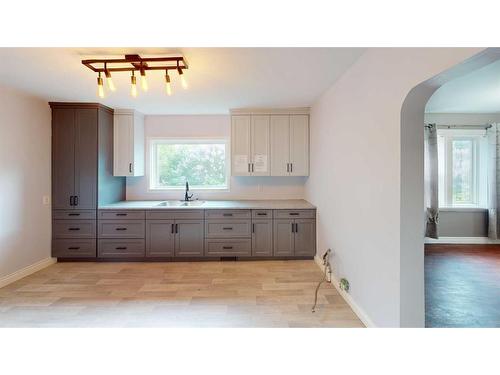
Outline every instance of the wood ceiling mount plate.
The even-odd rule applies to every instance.
[[[103,73],[107,71],[110,72],[152,70],[176,70],[179,68],[183,70],[189,68],[188,64],[184,56],[154,57],[150,57],[144,58],[137,54],[128,54],[122,59],[94,59],[82,60],[82,64],[86,66],[93,71],[97,73],[101,72]]]

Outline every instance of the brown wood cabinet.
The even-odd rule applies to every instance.
[[[112,172],[113,134],[113,109],[94,103],[57,103],[53,102],[49,104],[52,109],[52,193],[53,227],[61,229],[53,232],[53,255],[61,258],[68,257],[75,257],[77,253],[87,258],[96,256],[95,246],[91,246],[89,241],[96,242],[96,210],[99,204],[106,204],[125,199],[125,177],[113,177]],[[77,252],[74,248],[82,248],[82,229],[69,230],[71,228],[78,228],[77,220],[92,218],[86,221],[85,231],[87,240],[85,251]],[[57,241],[65,227],[70,232],[64,235],[64,245]],[[71,211],[75,211],[75,215],[71,215]],[[72,239],[76,243],[72,246]]]

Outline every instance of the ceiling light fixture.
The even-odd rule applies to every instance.
[[[86,66],[94,72],[99,73],[98,84],[102,89],[102,94],[100,87],[98,91],[99,97],[104,97],[104,91],[102,83],[101,73],[105,74],[108,87],[112,91],[116,90],[111,77],[111,73],[120,72],[131,72],[131,95],[137,97],[137,92],[135,71],[139,71],[141,78],[141,86],[144,91],[148,91],[148,83],[146,79],[146,71],[153,70],[162,70],[166,72],[165,76],[166,94],[171,96],[172,92],[170,81],[169,70],[176,70],[180,77],[181,83],[183,88],[189,88],[185,76],[185,70],[189,68],[187,61],[182,55],[163,57],[148,57],[144,58],[136,54],[132,55],[127,55],[123,58],[113,59],[99,59],[83,60],[82,64]]]
[[[136,78],[134,74],[134,71],[132,71],[131,80],[131,94],[133,97],[137,97],[137,91]]]
[[[101,78],[101,74],[99,71],[97,80],[98,86],[98,95],[100,98],[104,98],[104,94],[103,79]]]
[[[112,92],[116,91],[116,88],[112,79],[110,71],[107,69],[107,65],[105,62],[104,69],[106,70],[104,70],[108,87]]]
[[[181,84],[184,89],[187,89],[188,87],[187,81],[186,81],[183,70],[179,65],[179,63],[177,63],[177,70],[181,80]]]
[[[166,70],[165,77],[165,86],[167,95],[170,96],[172,95],[171,85],[170,81],[170,77],[168,73],[168,70]]]
[[[146,77],[146,74],[144,69],[142,69],[140,70],[141,80],[141,86],[143,91],[148,91],[148,85]]]

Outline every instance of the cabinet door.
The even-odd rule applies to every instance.
[[[77,196],[77,200],[75,204],[75,208],[82,209],[95,209],[97,200],[97,128],[97,117],[98,113],[96,109],[75,109],[75,196]]]
[[[293,230],[294,220],[274,220],[274,250],[273,252],[274,256],[292,256],[294,253],[294,234]]]
[[[309,176],[309,130],[308,115],[290,115],[290,175],[297,176]]]
[[[75,208],[70,204],[70,197],[74,195],[74,190],[75,176],[74,172],[75,150],[75,113],[74,109],[58,109],[53,109],[52,132],[52,200],[54,209],[71,209]]]
[[[251,148],[251,116],[232,116],[232,134],[231,143],[232,151],[231,155],[232,165],[231,171],[233,176],[245,176],[250,175],[251,151],[250,146]]]
[[[295,250],[294,255],[299,256],[314,256],[316,252],[316,240],[315,219],[295,219],[295,240],[294,248]]]
[[[290,116],[286,115],[274,115],[270,117],[271,150],[271,176],[285,176],[289,175],[290,138],[289,123]]]
[[[146,223],[146,257],[174,257],[175,235],[174,227],[175,223],[174,220],[148,220]]]
[[[176,234],[175,241],[175,256],[180,257],[199,256],[203,256],[204,252],[204,229],[203,220],[175,220],[175,227]]]
[[[132,176],[133,170],[133,154],[134,150],[133,139],[134,132],[133,126],[134,116],[131,114],[114,114],[113,135],[113,176]]]
[[[252,256],[272,256],[273,252],[273,220],[254,220],[252,224]]]
[[[251,170],[251,174],[257,176],[269,176],[270,174],[269,156],[270,140],[270,116],[266,115],[261,115],[257,116],[252,116],[251,121],[251,164],[252,162]]]

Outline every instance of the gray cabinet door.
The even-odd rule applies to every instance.
[[[314,256],[316,252],[316,240],[315,219],[295,219],[295,241],[294,248],[295,250],[294,255],[299,256]]]
[[[203,256],[204,252],[204,225],[203,220],[175,220],[175,230],[176,234],[175,239],[175,256],[180,257]]]
[[[75,144],[75,113],[74,109],[53,109],[52,132],[52,195],[53,209],[71,209],[75,208],[70,204],[70,199],[74,194],[74,184],[75,176],[74,172]]]
[[[274,220],[274,256],[290,256],[294,255],[294,234],[293,230],[294,220],[282,219],[284,220]]]
[[[174,257],[175,235],[174,227],[175,223],[174,220],[148,220],[146,223],[146,257]]]
[[[254,220],[252,224],[252,256],[273,256],[273,220]]]
[[[97,109],[75,109],[75,193],[77,199],[74,206],[79,209],[95,209],[97,200],[97,129],[98,121],[97,116],[98,114]]]

